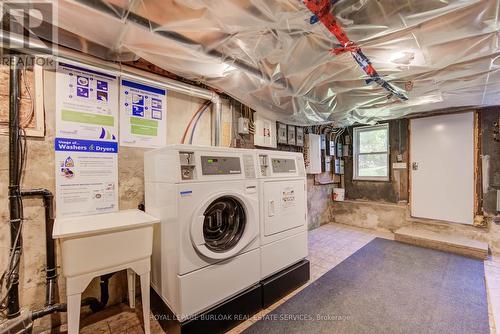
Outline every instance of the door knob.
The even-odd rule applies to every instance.
[[[418,166],[418,162],[413,162],[412,165],[412,170],[416,170],[414,171],[418,170],[419,164]]]

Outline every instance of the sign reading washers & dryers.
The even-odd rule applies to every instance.
[[[114,212],[118,210],[118,164],[117,160],[118,148],[118,78],[112,73],[96,68],[70,63],[59,62],[56,74],[56,136],[54,144],[55,149],[56,197],[56,212],[58,217]]]

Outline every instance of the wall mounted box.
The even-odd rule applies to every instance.
[[[296,127],[292,125],[287,125],[287,144],[290,145],[295,146],[296,144]]]
[[[321,150],[325,150],[326,148],[326,136],[323,134],[321,134],[320,137],[321,141],[320,139],[321,145]]]
[[[337,149],[336,156],[338,157],[342,157],[343,155],[343,144],[339,142],[338,141],[336,148]]]
[[[320,135],[312,134],[305,135],[304,152],[304,157],[306,168],[306,174],[320,174],[322,169],[321,166],[321,139]]]
[[[276,148],[277,146],[276,126],[276,122],[265,118],[256,113],[255,116],[255,130],[254,143],[256,146],[265,147]]]
[[[336,151],[335,148],[335,142],[332,140],[326,140],[326,154],[330,156],[335,156]]]
[[[344,173],[344,160],[340,159],[336,158],[338,159],[335,159],[335,167],[334,165],[335,170],[335,174],[343,175]]]
[[[322,172],[331,172],[332,170],[331,165],[332,161],[332,157],[328,155],[324,154],[322,154]]]
[[[277,122],[277,129],[278,135],[277,140],[278,144],[288,144],[287,129],[287,125],[282,123]]]
[[[304,129],[301,127],[296,127],[296,146],[303,147],[304,145]]]
[[[238,117],[238,133],[241,134],[249,134],[249,119],[244,117],[240,117],[239,119]]]

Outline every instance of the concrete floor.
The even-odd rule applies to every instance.
[[[250,319],[242,323],[227,333],[231,334],[240,333],[271,311],[289,299],[312,282],[334,267],[376,237],[393,239],[393,235],[339,224],[328,224],[309,232],[309,259],[311,263],[311,279],[309,283],[291,293],[265,310],[261,311]],[[96,314],[83,318],[81,322],[81,334],[109,334],[114,333],[135,334],[143,333],[140,297],[136,304],[136,309],[132,310],[125,304],[116,305]],[[488,292],[490,331],[493,334],[497,333],[494,319],[500,324],[500,257],[490,257],[485,263],[486,280]],[[151,319],[152,334],[161,334],[165,333],[154,319]],[[66,327],[62,326],[56,333],[65,333]]]

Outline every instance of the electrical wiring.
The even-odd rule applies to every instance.
[[[26,68],[25,67],[23,68],[22,77],[23,77],[21,81],[23,82],[27,93],[29,97],[30,105],[30,111],[28,114],[21,118],[20,123],[20,127],[24,129],[24,128],[28,127],[32,120],[35,114],[33,97],[29,86]]]
[[[30,107],[30,111],[29,113],[25,115],[21,115],[21,118],[19,122],[22,129],[24,129],[28,127],[33,119],[35,115],[35,106],[33,96],[31,90],[29,86],[26,68],[23,68],[22,77],[21,81],[23,82],[26,91],[29,97]],[[0,121],[1,126],[2,125],[8,125],[9,121]]]
[[[208,108],[210,104],[209,102],[208,104],[204,104],[203,108],[202,109],[198,114],[194,123],[192,127],[191,132],[189,143],[190,144],[192,144],[196,127],[201,117]]]
[[[212,102],[210,101],[205,101],[193,115],[190,120],[185,130],[181,139],[181,143],[184,144],[188,132],[191,126],[193,121],[198,114],[204,107],[204,106],[209,104]]]

